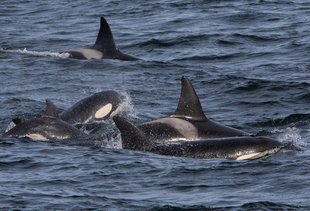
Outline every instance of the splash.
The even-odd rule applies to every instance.
[[[279,133],[278,137],[277,138],[282,142],[287,143],[291,143],[296,146],[299,147],[306,147],[307,145],[305,141],[305,140],[302,139],[298,128],[294,127],[289,127],[285,129],[276,129],[271,132],[274,133]]]
[[[110,137],[106,140],[105,141],[105,146],[103,147],[107,148],[118,149],[122,149],[122,144],[121,137],[120,133],[116,133],[111,137]]]
[[[22,49],[8,49],[0,48],[0,52],[12,53],[16,53],[27,54],[37,56],[48,56],[64,58],[67,58],[71,55],[68,53],[63,53],[48,51],[35,51],[27,50],[25,47],[22,51]]]
[[[121,106],[122,108],[122,114],[127,116],[130,120],[131,119],[137,118],[137,115],[133,105],[132,100],[130,96],[127,92],[120,92],[123,97],[124,95],[124,101]]]

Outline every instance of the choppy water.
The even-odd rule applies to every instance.
[[[205,209],[228,210],[252,210],[256,209],[283,210],[310,210],[310,154],[309,150],[310,134],[310,4],[307,0],[259,1],[184,1],[180,0],[151,2],[141,1],[62,1],[58,0],[47,2],[3,0],[0,7],[0,48],[10,50],[0,52],[0,128],[3,133],[12,118],[21,115],[40,114],[44,109],[45,98],[51,99],[61,108],[67,108],[77,101],[98,91],[113,89],[126,93],[131,99],[130,114],[142,121],[155,119],[175,110],[180,92],[180,78],[183,74],[191,79],[206,112],[209,117],[222,123],[248,131],[267,131],[282,141],[290,141],[301,148],[302,152],[278,154],[265,160],[247,161],[205,160],[169,157],[120,149],[119,137],[107,135],[105,129],[96,141],[96,146],[86,146],[39,142],[0,136],[0,209],[45,210],[113,209],[118,210],[200,210]],[[112,29],[117,46],[124,52],[144,59],[132,62],[105,60],[92,60],[86,61],[61,58],[57,52],[94,44],[99,26],[99,19],[104,14]]]

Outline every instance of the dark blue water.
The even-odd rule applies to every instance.
[[[185,1],[179,0],[150,2],[137,0],[131,1],[30,1],[2,0],[0,7],[0,48],[10,50],[0,52],[0,127],[2,135],[13,116],[38,115],[44,110],[46,97],[52,100],[63,110],[79,100],[96,92],[111,89],[123,92],[131,99],[127,112],[142,122],[160,117],[175,110],[180,92],[180,79],[183,74],[190,78],[199,96],[207,116],[221,123],[251,132],[266,131],[281,141],[292,142],[303,150],[295,153],[281,153],[264,160],[248,161],[206,160],[170,157],[121,149],[119,137],[115,128],[113,132],[102,129],[95,145],[84,146],[72,144],[37,142],[0,136],[0,208],[4,210],[148,210],[203,210],[207,209],[226,210],[310,210],[310,147],[310,4],[307,0],[259,1]],[[106,17],[112,29],[117,46],[124,52],[144,59],[132,62],[108,60],[77,60],[59,57],[57,52],[92,45],[95,41],[99,25],[99,20],[102,15]]]

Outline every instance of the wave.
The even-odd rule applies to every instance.
[[[232,93],[242,91],[254,91],[262,89],[265,89],[269,91],[279,91],[296,89],[300,89],[304,90],[308,89],[310,84],[306,82],[298,82],[280,81],[276,81],[261,79],[252,79],[233,76],[230,78],[226,78],[231,81],[236,80],[234,81],[240,80],[238,81],[242,81],[242,84],[237,87],[234,87],[227,91],[225,92],[230,93]],[[306,96],[302,96],[300,97],[305,98],[309,95],[304,95]]]
[[[192,45],[194,41],[195,42],[200,42],[203,40],[207,40],[211,37],[217,37],[221,35],[217,34],[206,34],[188,35],[190,34],[186,35],[172,37],[167,39],[166,37],[165,39],[153,38],[148,40],[140,43],[139,46],[142,47],[165,47],[178,46],[183,44],[186,45]]]
[[[156,206],[148,210],[154,211],[173,210],[211,210],[262,210],[299,210],[307,207],[303,207],[299,205],[292,205],[267,201],[261,201],[257,202],[251,202],[243,204],[239,206],[231,206],[217,207],[213,207],[202,205],[170,205]]]
[[[243,53],[230,53],[232,54],[216,55],[196,55],[188,57],[178,58],[172,60],[175,61],[214,61],[218,60],[225,61],[230,60],[235,58],[240,57],[244,55]]]
[[[257,202],[252,202],[244,204],[241,206],[240,207],[241,210],[298,210],[303,207],[299,206],[301,205],[291,205],[282,203],[278,203],[267,201],[261,201]]]
[[[22,49],[8,49],[0,48],[0,52],[9,53],[16,53],[32,55],[37,56],[48,56],[64,58],[69,58],[69,53],[63,53],[48,51],[35,51],[27,50],[26,48]]]
[[[310,120],[310,114],[291,114],[287,116],[282,118],[275,119],[259,122],[258,122],[251,124],[251,126],[258,127],[273,127],[290,125],[294,125],[298,123],[301,124],[309,124]]]
[[[231,35],[233,37],[231,38],[237,39],[241,38],[242,39],[246,39],[250,41],[257,42],[278,42],[285,38],[278,37],[280,36],[278,35],[271,35],[265,36],[267,35],[262,35],[246,34],[235,33]]]

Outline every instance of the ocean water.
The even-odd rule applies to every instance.
[[[138,0],[128,1],[30,1],[2,0],[0,8],[0,131],[0,210],[253,210],[310,210],[310,56],[310,2],[306,0],[206,1],[201,0],[187,1],[180,0],[151,2]],[[118,132],[111,122],[104,122],[88,145],[61,143],[38,142],[22,139],[4,137],[3,134],[11,119],[18,116],[40,115],[45,107],[45,99],[50,99],[61,109],[68,108],[79,100],[99,91],[118,90],[128,97],[127,113],[140,122],[156,119],[172,112],[176,109],[180,92],[180,76],[187,76],[192,82],[199,96],[205,112],[208,117],[221,123],[250,132],[266,131],[272,136],[284,142],[291,142],[302,151],[280,153],[263,160],[247,161],[234,161],[215,159],[207,160],[171,157],[122,149]],[[104,16],[110,25],[118,48],[143,60],[132,62],[111,60],[76,60],[67,58],[56,52],[92,45],[96,38],[99,27],[100,16]]]

